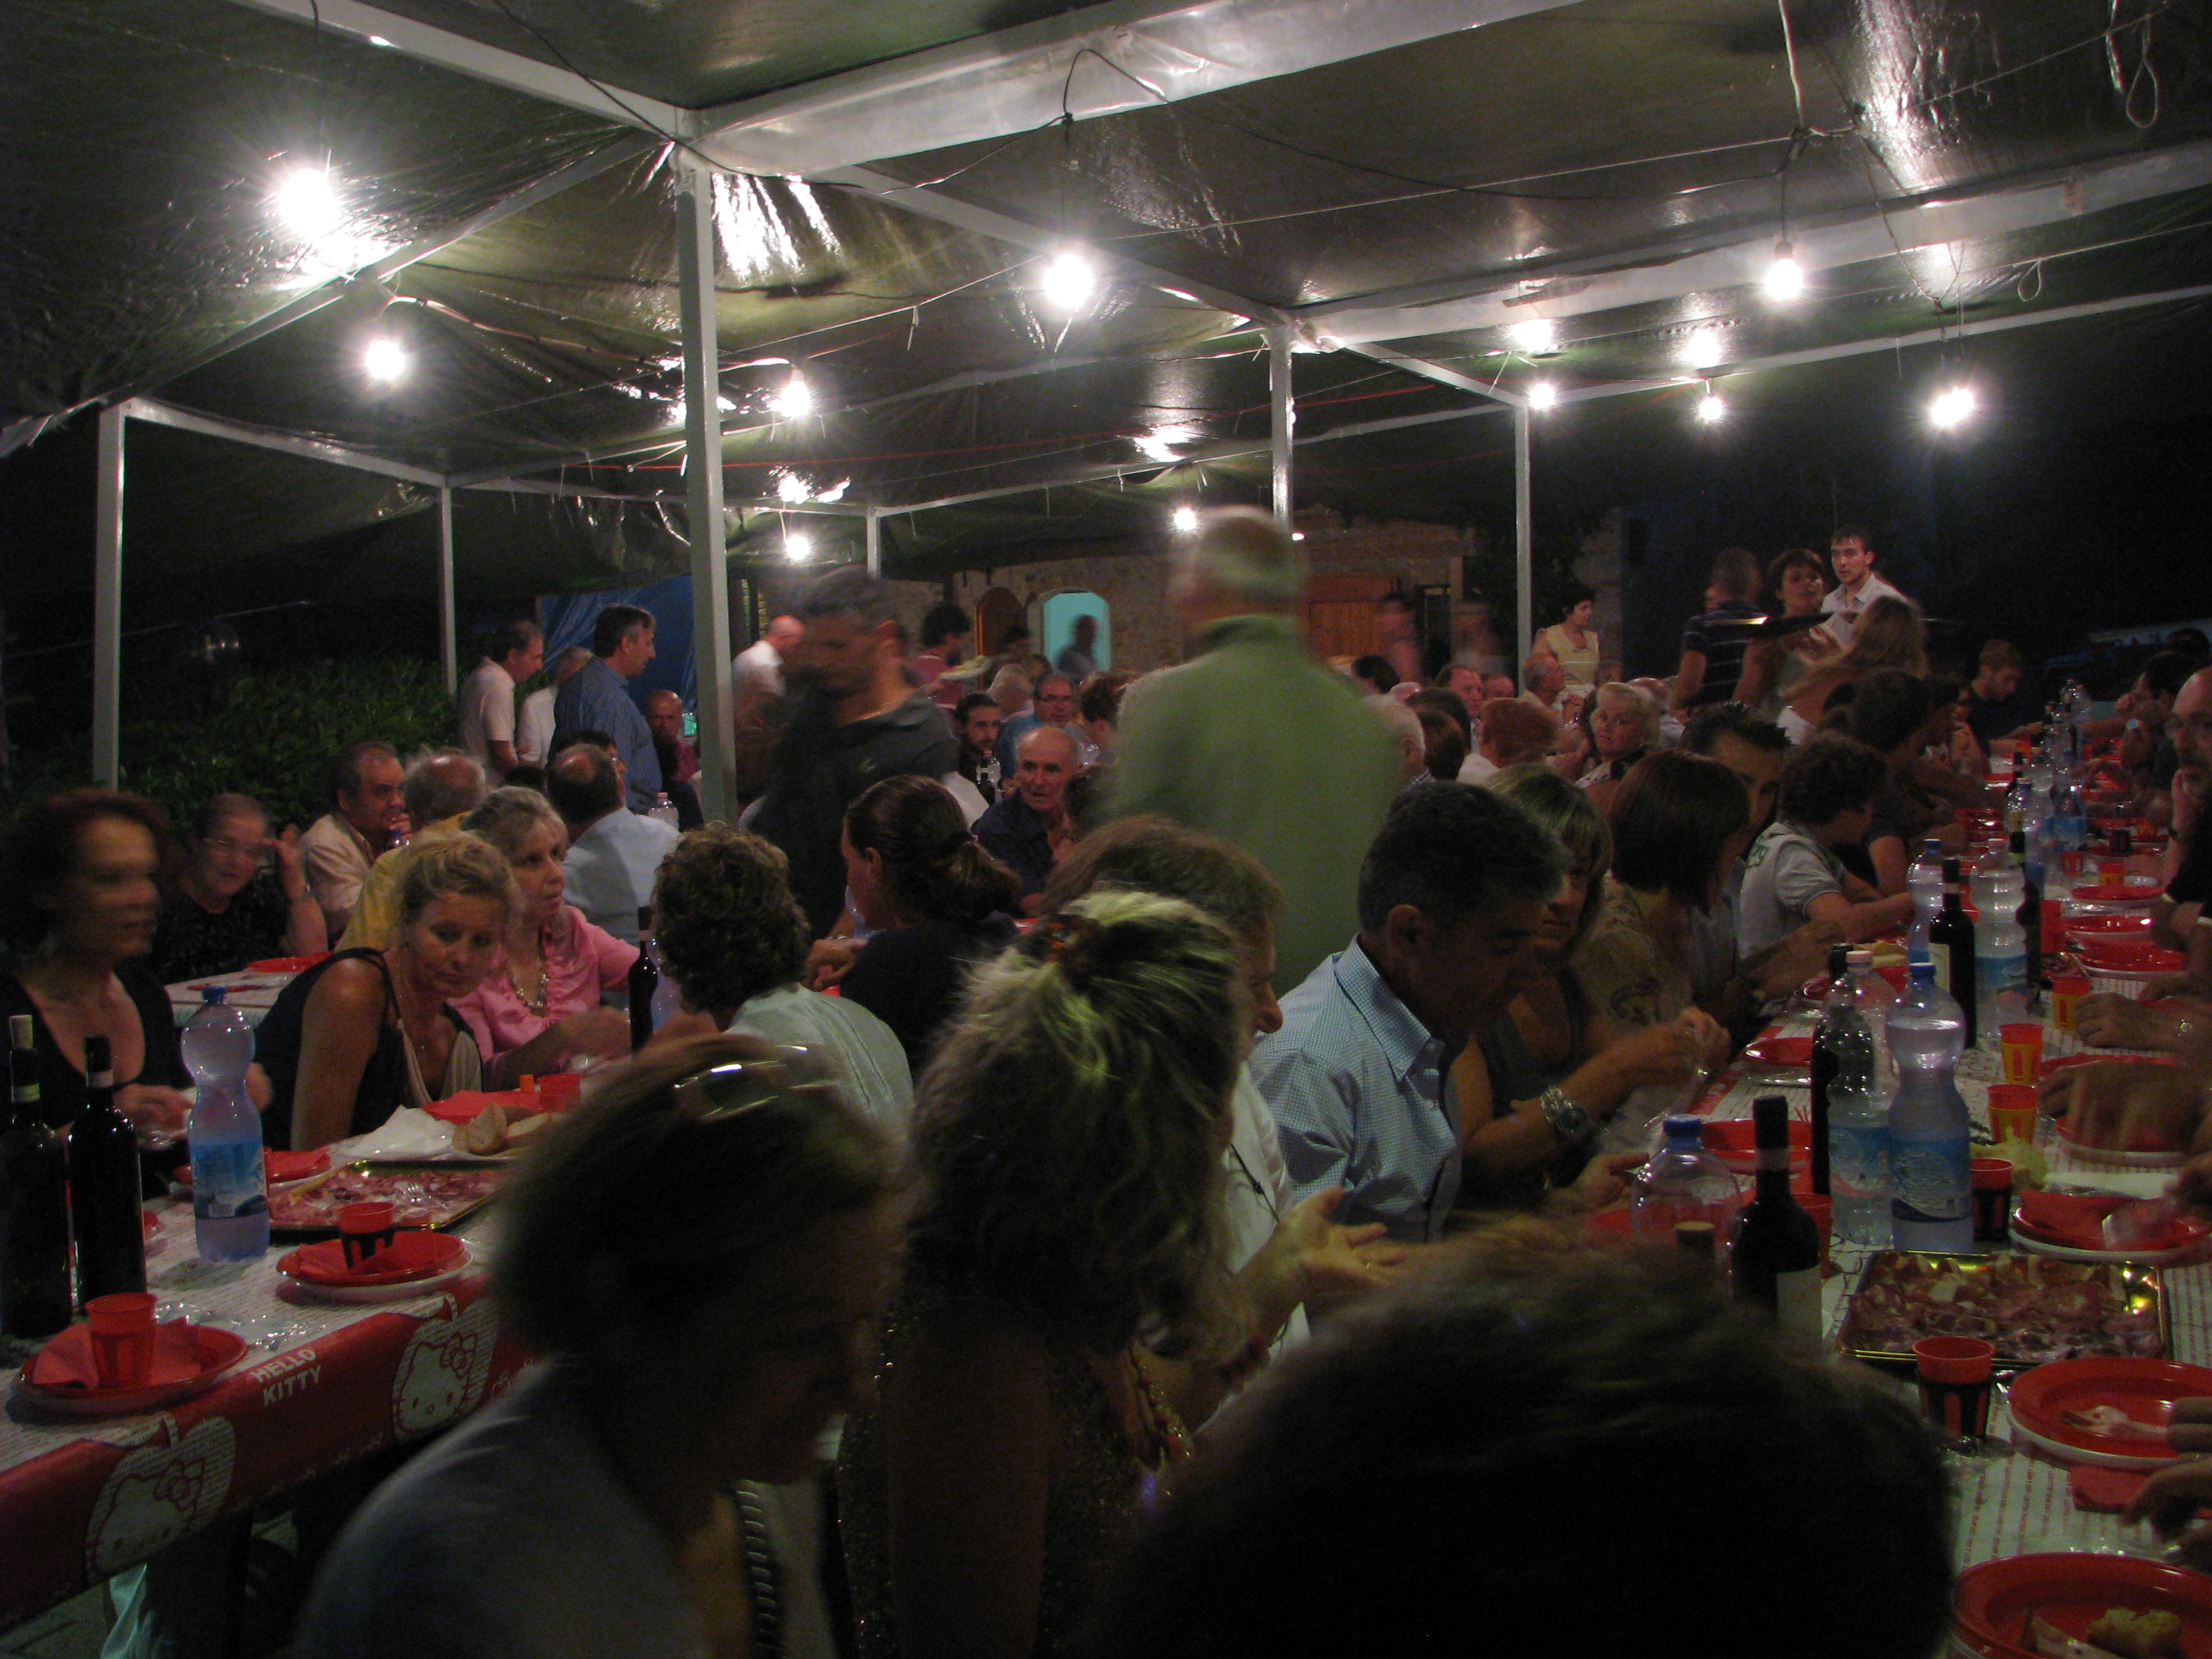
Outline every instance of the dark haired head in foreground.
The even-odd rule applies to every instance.
[[[1946,1486],[1937,1448],[1909,1407],[1879,1392],[1866,1375],[1781,1346],[1666,1263],[1519,1248],[1509,1241],[1459,1262],[1415,1291],[1351,1316],[1254,1392],[1127,1562],[1091,1632],[1085,1659],[1172,1659],[1464,1651],[1492,1655],[1782,1654],[1798,1659],[1917,1659],[1935,1650],[1945,1624],[1951,1580]]]

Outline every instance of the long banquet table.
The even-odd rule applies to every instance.
[[[1984,1449],[1975,1457],[1949,1457],[1958,1497],[1955,1564],[1960,1570],[1980,1561],[2031,1553],[2078,1551],[2139,1553],[2156,1547],[2143,1528],[2123,1528],[2117,1514],[2080,1511],[2072,1503],[2067,1465],[2014,1437],[2000,1389]],[[2160,1268],[2170,1328],[2169,1357],[2191,1364],[2212,1365],[2212,1261]],[[1717,1119],[1747,1117],[1758,1095],[1778,1092],[1790,1097],[1793,1118],[1809,1117],[1810,1091],[1808,1074],[1762,1068],[1741,1060],[1710,1085],[1695,1109]],[[2052,1180],[2149,1191],[2163,1180],[2138,1171],[2121,1173],[2049,1143],[2043,1144]],[[1850,1291],[1876,1248],[1836,1241],[1831,1254],[1837,1270],[1824,1284],[1825,1308],[1832,1340],[1842,1328]],[[1978,1139],[1986,1138],[1988,1090],[1999,1079],[1997,1055],[1978,1048],[1963,1057],[1957,1080],[1973,1115]],[[2045,1018],[2045,1058],[2090,1051],[2122,1058],[2138,1051],[2082,1049],[2071,1036],[2054,1030]],[[1775,1032],[1809,1035],[1818,1012],[1805,1009],[1778,1023]]]
[[[205,1528],[320,1474],[459,1421],[507,1386],[526,1358],[498,1327],[480,1270],[410,1300],[362,1307],[286,1300],[276,1263],[290,1246],[280,1242],[259,1261],[212,1266],[197,1257],[190,1205],[157,1206],[160,1230],[151,1244],[149,1285],[161,1297],[162,1319],[180,1316],[233,1330],[258,1345],[240,1367],[206,1393],[160,1411],[89,1420],[52,1417],[13,1392],[14,1370],[0,1378],[10,1392],[0,1425],[0,1632]],[[26,1346],[6,1356],[11,1366],[27,1354]]]

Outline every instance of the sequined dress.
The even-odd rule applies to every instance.
[[[1064,1652],[1134,1532],[1159,1472],[1133,1452],[1107,1390],[1080,1352],[1055,1350],[1048,1356],[1047,1380],[1054,1441],[1044,1530],[1044,1553],[1035,1655]],[[841,1534],[847,1560],[861,1659],[899,1659],[902,1652],[894,1616],[890,1569],[886,1460],[879,1416],[872,1409],[851,1417],[844,1432],[837,1478]],[[888,1371],[912,1352],[921,1324],[931,1311],[951,1305],[948,1292],[909,1285],[894,1302],[887,1316],[881,1368]],[[1171,1437],[1182,1436],[1179,1422],[1164,1425]]]

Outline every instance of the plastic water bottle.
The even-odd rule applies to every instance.
[[[1865,981],[1871,954],[1861,949],[1849,953],[1846,971],[1830,996],[1815,1041],[1815,1069],[1829,1071],[1825,1088],[1830,1187],[1836,1236],[1857,1243],[1887,1244],[1891,1237],[1887,1113],[1879,1092],[1875,1036],[1865,1006]]]
[[[1908,939],[1908,960],[1920,960],[1930,956],[1929,930],[1943,902],[1943,856],[1939,841],[1934,837],[1925,838],[1922,850],[1908,869],[1907,884],[1914,902],[1914,913]]]
[[[188,1127],[197,1245],[201,1259],[210,1261],[251,1261],[266,1253],[270,1237],[260,1120],[246,1091],[245,1079],[254,1052],[254,1036],[242,1012],[227,1003],[225,988],[210,985],[204,993],[204,1006],[186,1024],[180,1037],[184,1060],[198,1086]]]
[[[1954,1068],[1965,1044],[1965,1018],[1957,1004],[1936,984],[1933,963],[1912,964],[1911,989],[1892,1009],[1888,1023],[1889,1045],[1899,1080],[1887,1115],[1890,1146],[1892,1243],[1896,1249],[1954,1253],[1970,1251],[1972,1243],[1968,1109],[1954,1081]]]
[[[2054,839],[2063,860],[2066,854],[2075,854],[2075,869],[2080,868],[2080,860],[2087,844],[2087,817],[2084,793],[2077,768],[2069,770],[2054,787],[2051,827]]]
[[[2019,873],[2008,858],[1999,856],[1986,861],[1975,883],[1977,903],[1982,915],[1975,933],[1978,1024],[1981,1046],[1995,1048],[2001,1025],[2028,1018],[2029,994],[2027,939],[2021,920],[2024,888]]]
[[[665,824],[672,829],[680,829],[678,810],[665,792],[656,793],[654,805],[645,815]]]
[[[1727,1237],[1741,1201],[1741,1188],[1737,1178],[1702,1147],[1703,1119],[1691,1114],[1674,1114],[1663,1119],[1663,1144],[1650,1161],[1631,1206],[1631,1232],[1638,1241],[1656,1245],[1671,1245],[1678,1222],[1702,1221],[1712,1224],[1718,1237]]]

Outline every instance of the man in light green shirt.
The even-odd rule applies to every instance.
[[[1109,810],[1116,817],[1152,812],[1231,841],[1261,860],[1284,889],[1284,904],[1276,941],[1276,988],[1292,988],[1358,931],[1357,884],[1362,860],[1404,781],[1395,741],[1346,680],[1311,659],[1298,639],[1295,610],[1305,578],[1302,555],[1270,517],[1247,507],[1212,513],[1177,554],[1170,593],[1194,659],[1144,677],[1131,686],[1121,708],[1121,744]]]

